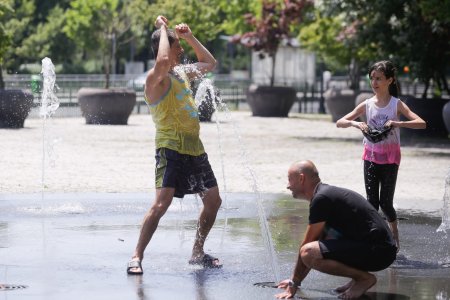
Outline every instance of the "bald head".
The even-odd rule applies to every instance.
[[[313,162],[309,160],[295,162],[291,165],[288,171],[288,179],[289,183],[287,188],[292,191],[293,197],[301,199],[311,200],[314,193],[314,189],[320,181],[319,173],[316,167]]]
[[[306,161],[300,161],[296,162],[291,165],[291,170],[298,174],[304,174],[309,180],[313,181],[320,180],[319,175],[319,173],[316,167],[313,162],[309,160],[304,160]]]

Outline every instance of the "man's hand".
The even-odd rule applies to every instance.
[[[290,279],[287,279],[282,281],[278,284],[278,288],[283,288],[286,290],[282,293],[277,294],[274,296],[278,299],[286,299],[293,298],[297,290],[297,286],[289,286]]]
[[[163,16],[159,15],[156,19],[155,21],[155,25],[158,29],[162,27],[163,26],[165,26],[167,29],[168,22],[167,18]]]
[[[193,34],[192,34],[191,30],[187,24],[183,23],[182,23],[175,26],[175,30],[179,38],[187,39],[188,38],[192,37]]]
[[[296,293],[297,289],[297,287],[287,287],[283,293],[276,294],[275,297],[278,299],[288,299],[293,298]]]

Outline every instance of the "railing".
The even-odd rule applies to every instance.
[[[77,93],[79,89],[83,87],[100,88],[105,87],[105,80],[104,75],[56,75],[56,89],[55,93],[60,103],[60,107],[56,112],[55,117],[61,116],[68,117],[77,117],[81,116],[81,112],[78,106]],[[246,95],[246,91],[249,85],[249,81],[244,79],[236,79],[229,76],[217,75],[214,79],[214,84],[220,91],[221,100],[231,104],[231,109],[238,109],[239,103],[245,101]],[[40,76],[19,74],[21,75],[7,75],[4,79],[6,89],[24,89],[31,90],[34,95],[34,106],[28,117],[37,117],[39,114],[38,110],[41,100],[41,92],[42,84]],[[133,114],[149,113],[144,98],[142,76],[130,75],[116,75],[110,76],[110,88],[127,88],[135,90],[136,94],[136,105]]]
[[[57,112],[56,116],[72,116],[76,117],[81,116],[81,112],[78,106],[77,93],[80,88],[85,87],[102,88],[105,84],[105,79],[104,75],[98,74],[82,74],[78,75],[66,74],[56,75],[56,83],[57,87],[56,94],[60,102],[60,107]],[[301,83],[297,83],[293,86],[297,91],[297,97],[298,101],[294,108],[297,112],[310,113],[326,113],[323,94],[326,89],[332,86],[339,88],[346,88],[349,84],[348,78],[344,76],[340,77],[336,76],[331,78],[328,83],[322,83],[320,76],[312,83],[305,82]],[[239,109],[239,104],[246,101],[246,92],[250,84],[250,80],[246,79],[234,78],[228,75],[219,74],[214,76],[214,86],[219,90],[220,94],[221,100],[228,103],[230,109]],[[40,95],[41,84],[40,75],[31,75],[18,74],[4,76],[5,85],[6,89],[25,89],[32,90],[34,95],[34,109],[30,112],[30,117],[34,117],[38,116],[37,106],[39,106],[41,94]],[[137,101],[133,113],[139,114],[144,113],[148,113],[148,109],[144,100],[142,76],[118,74],[110,74],[110,87],[115,88],[130,88],[136,90]],[[424,85],[417,82],[413,82],[400,78],[400,82],[402,89],[402,93],[421,97],[424,90]],[[365,79],[360,81],[360,88],[367,91],[371,90],[369,82]],[[285,78],[279,81],[282,84],[286,82],[293,82]],[[432,88],[428,91],[431,96]]]

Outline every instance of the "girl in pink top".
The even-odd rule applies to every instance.
[[[380,207],[387,219],[399,250],[398,222],[396,212],[393,206],[393,201],[399,164],[401,159],[400,144],[400,127],[416,129],[426,129],[426,122],[408,108],[409,107],[398,98],[398,89],[394,65],[389,61],[380,61],[371,66],[368,72],[372,89],[375,95],[361,103],[352,111],[337,121],[336,125],[340,128],[354,127],[365,133],[363,154],[365,186],[368,200],[378,211]],[[367,122],[360,122],[354,120],[365,114]],[[374,132],[378,133],[379,139],[373,139],[367,136]],[[400,115],[404,116],[409,121],[400,121]]]

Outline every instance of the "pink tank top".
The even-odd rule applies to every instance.
[[[400,137],[399,128],[393,128],[389,133],[387,138],[377,143],[373,143],[365,138],[363,138],[364,148],[362,159],[379,164],[395,164],[400,165],[401,156],[400,145]],[[375,96],[366,100],[366,110],[367,124],[374,128],[381,130],[384,124],[389,120],[398,121],[397,107],[399,99],[392,96],[388,104],[384,107],[378,107],[375,103]]]

